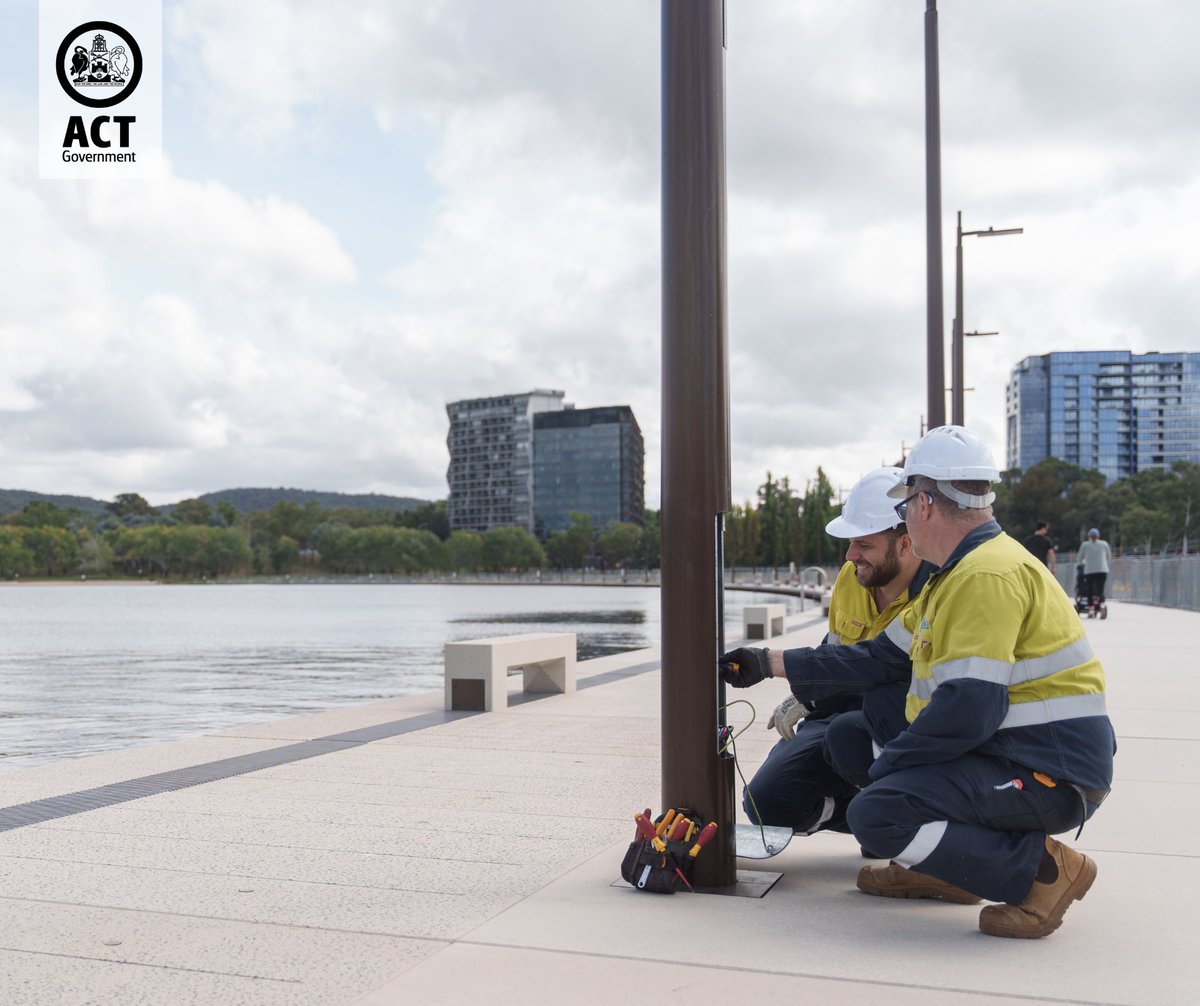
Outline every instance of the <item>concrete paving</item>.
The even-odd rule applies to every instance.
[[[690,1001],[883,1003],[899,1006],[972,1003],[1181,1004],[1197,1000],[1200,862],[1190,843],[1200,829],[1200,685],[1192,642],[1200,633],[1198,614],[1112,603],[1108,620],[1084,622],[1108,675],[1109,706],[1120,740],[1114,792],[1075,844],[1099,862],[1099,881],[1056,933],[1043,941],[1000,941],[977,932],[978,907],[869,898],[853,889],[861,853],[849,835],[798,837],[774,860],[739,865],[785,874],[766,897],[649,896],[616,881],[636,810],[659,803],[659,681],[653,649],[581,663],[578,692],[514,704],[506,711],[443,719],[440,691],[0,775],[0,821],[7,807],[384,724],[428,724],[365,743],[327,743],[327,753],[0,832],[0,1002],[7,1004],[334,1004],[583,1002]],[[763,723],[787,686],[772,681],[737,695],[753,702],[758,717],[737,743],[743,770],[750,775],[772,744]],[[814,644],[824,631],[810,609],[770,645]],[[730,720],[747,724],[750,708],[735,706]]]

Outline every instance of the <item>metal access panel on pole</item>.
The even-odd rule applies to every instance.
[[[721,515],[730,509],[730,465],[727,354],[724,75],[724,13],[722,0],[662,0],[662,225],[663,271],[661,608],[662,612],[662,806],[690,807],[719,825],[716,838],[696,862],[692,879],[697,888],[722,888],[736,885],[733,762],[718,755],[717,734],[724,694],[715,671],[722,641],[721,566]]]

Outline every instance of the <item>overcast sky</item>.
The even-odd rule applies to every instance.
[[[37,4],[5,0],[6,72],[0,80],[0,295],[0,487],[109,498],[133,490],[160,504],[232,486],[279,486],[445,498],[447,401],[555,387],[579,407],[631,404],[646,438],[646,502],[658,506],[660,426],[660,5],[654,0],[361,0],[167,0],[164,6],[164,179],[153,182],[40,181],[37,176]],[[749,500],[768,469],[803,489],[820,464],[841,488],[914,442],[925,407],[925,198],[923,0],[729,0],[726,69],[733,494]],[[966,421],[989,439],[1003,465],[1005,380],[1023,356],[1070,349],[1200,350],[1200,301],[1200,6],[1192,0],[943,0],[940,6],[945,322],[953,318],[955,210],[963,209],[965,229],[1024,226],[1023,236],[965,240],[965,329],[1001,332],[966,344]]]

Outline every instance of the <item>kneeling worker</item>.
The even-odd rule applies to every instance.
[[[888,867],[863,867],[856,886],[866,894],[897,898],[930,898],[967,903],[983,898],[1001,903],[983,908],[979,929],[995,937],[1038,938],[1057,930],[1068,907],[1087,893],[1097,875],[1094,861],[1050,836],[1082,826],[1104,799],[1111,784],[1115,736],[1105,708],[1104,675],[1071,604],[1048,570],[992,520],[990,484],[1000,480],[991,452],[981,438],[958,426],[931,429],[911,450],[902,479],[891,492],[918,555],[939,567],[901,620],[911,634],[911,683],[907,701],[908,728],[886,744],[868,771],[872,782],[853,800],[846,817],[860,843],[893,859]],[[721,658],[721,675],[732,684],[752,684],[769,674],[784,675],[802,701],[835,693],[811,649],[739,651]],[[895,680],[895,655],[877,640],[853,649],[876,649],[875,680]],[[748,652],[763,658],[736,658]]]
[[[872,739],[880,746],[907,725],[904,715],[906,681],[874,688],[864,695],[840,695],[806,705],[791,695],[778,706],[767,724],[782,736],[743,792],[743,805],[751,823],[787,827],[802,835],[822,830],[849,831],[844,813],[859,788],[832,769],[824,752],[828,733],[837,720],[837,733],[848,738],[851,748],[863,745],[862,760],[869,765]],[[826,525],[826,533],[851,542],[830,597],[828,644],[853,644],[878,636],[915,599],[933,567],[914,556],[911,542],[887,493],[903,475],[899,468],[885,467],[869,472],[852,489],[840,515]],[[822,646],[815,652],[836,655],[837,649]],[[838,674],[837,660],[829,662],[830,674]]]

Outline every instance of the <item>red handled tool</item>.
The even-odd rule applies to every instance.
[[[711,840],[717,829],[717,824],[714,822],[709,822],[700,832],[695,843],[688,853],[689,857],[694,858],[698,855],[701,849]]]

